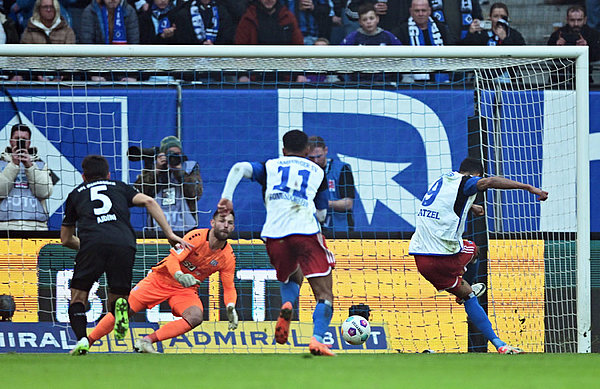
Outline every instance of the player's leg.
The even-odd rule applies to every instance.
[[[87,328],[87,318],[86,314],[88,301],[88,294],[93,284],[98,280],[104,269],[104,258],[99,255],[100,251],[95,247],[91,247],[90,249],[77,253],[73,278],[71,281],[71,298],[68,311],[69,313],[70,324],[77,339],[77,343],[74,349],[69,353],[72,355],[85,355],[89,349],[89,342],[86,336]]]
[[[87,321],[86,312],[86,304],[88,297],[88,291],[72,288],[71,289],[71,299],[68,312],[69,313],[70,325],[77,339],[77,342],[75,346],[70,352],[70,354],[75,356],[88,354],[90,344],[86,336]]]
[[[287,344],[290,323],[293,315],[293,308],[297,301],[301,285],[304,277],[297,263],[295,249],[290,243],[294,239],[292,235],[281,239],[267,239],[266,246],[271,263],[276,270],[278,281],[279,279],[282,304],[275,329],[275,339],[278,344]]]
[[[122,246],[109,246],[105,247],[104,253],[107,258],[106,269],[107,282],[109,287],[108,300],[110,312],[114,315],[115,319],[114,328],[114,334],[115,338],[120,340],[124,339],[129,329],[129,311],[128,298],[131,287],[132,279],[132,271],[135,258],[135,249],[130,247]]]
[[[203,306],[194,288],[179,288],[173,288],[172,294],[168,301],[174,315],[182,318],[170,322],[164,325],[154,332],[140,339],[136,340],[135,345],[136,351],[146,353],[157,353],[153,346],[154,343],[182,335],[201,324],[203,320]]]
[[[335,264],[335,260],[332,252],[325,247],[321,234],[317,234],[312,236],[304,236],[300,238],[301,242],[298,246],[298,250],[303,249],[299,255],[299,263],[303,273],[307,278],[317,302],[313,315],[313,336],[309,345],[310,352],[315,355],[326,355],[331,356],[336,355],[323,343],[323,339],[331,321],[333,310],[332,276],[331,272]]]

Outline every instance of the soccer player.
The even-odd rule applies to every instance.
[[[462,239],[467,213],[471,210],[478,216],[483,215],[484,210],[482,206],[472,204],[478,191],[484,191],[489,188],[502,189],[523,189],[537,196],[538,200],[543,201],[547,199],[549,193],[536,187],[501,177],[490,177],[482,178],[483,168],[479,160],[467,157],[461,164],[459,171],[442,175],[436,182],[432,184],[423,199],[417,215],[416,229],[409,246],[409,254],[414,255],[419,273],[438,289],[448,291],[464,302],[465,311],[473,323],[496,348],[500,354],[519,354],[524,350],[508,345],[496,335],[484,310],[480,305],[472,288],[462,277],[466,265],[475,259],[478,249],[473,242]]]
[[[136,244],[135,234],[131,226],[129,208],[135,206],[144,206],[161,227],[172,246],[179,243],[186,247],[191,245],[173,233],[160,207],[153,198],[138,192],[132,187],[122,182],[110,179],[109,165],[104,157],[97,155],[88,155],[82,162],[84,182],[72,191],[66,200],[65,213],[60,233],[62,245],[78,251],[75,261],[74,275],[71,284],[71,298],[69,308],[70,323],[78,341],[70,355],[85,355],[90,348],[86,334],[87,319],[85,314],[90,288],[105,272],[109,288],[108,301],[108,309],[119,318],[115,324],[115,336],[122,339],[128,330],[127,297],[131,288],[133,263],[135,258]],[[74,235],[76,226],[78,230],[78,236]]]
[[[232,196],[243,176],[258,182],[263,186],[267,215],[261,234],[266,241],[267,252],[279,280],[283,305],[276,325],[275,336],[276,343],[283,344],[287,342],[290,322],[294,305],[298,298],[301,283],[306,275],[317,302],[313,315],[314,327],[309,349],[312,354],[331,356],[335,355],[323,342],[323,338],[330,323],[333,311],[332,306],[333,299],[331,271],[335,263],[333,255],[324,245],[319,222],[324,220],[328,204],[323,168],[306,158],[308,154],[308,137],[303,131],[293,130],[283,135],[283,157],[268,160],[264,163],[252,162],[238,162],[230,169],[217,211],[227,214],[233,210]]]
[[[198,294],[198,285],[209,276],[217,271],[220,273],[230,330],[236,329],[238,325],[238,317],[235,307],[237,295],[234,285],[235,261],[233,250],[227,240],[234,229],[234,216],[233,212],[226,215],[215,212],[210,223],[211,229],[196,229],[189,232],[183,238],[194,247],[183,249],[177,246],[171,249],[170,254],[155,266],[150,274],[139,282],[133,289],[129,297],[130,316],[143,309],[151,308],[167,300],[174,315],[181,318],[168,323],[153,333],[135,341],[134,350],[144,353],[157,353],[152,344],[181,335],[200,325],[203,319],[203,306]],[[90,345],[110,332],[116,318],[108,312],[88,336]]]

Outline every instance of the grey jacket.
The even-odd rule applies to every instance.
[[[83,11],[81,19],[81,30],[80,43],[87,44],[106,44],[104,21],[102,17],[101,7],[97,0],[93,0]],[[140,44],[138,18],[135,9],[126,2],[126,0],[121,0],[121,6],[124,10],[124,18],[127,44]],[[98,0],[103,3],[103,0]]]

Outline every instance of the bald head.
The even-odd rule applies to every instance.
[[[423,29],[427,28],[427,24],[431,13],[431,8],[428,0],[412,0],[411,6],[409,10],[411,16],[419,28]]]

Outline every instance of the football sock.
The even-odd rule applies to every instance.
[[[313,335],[319,342],[323,343],[323,337],[328,328],[331,321],[333,311],[331,302],[327,300],[319,300],[317,304],[313,313],[313,322],[314,324]]]
[[[71,327],[77,338],[79,340],[86,336],[87,319],[85,307],[83,303],[77,302],[70,305],[68,310]]]
[[[300,285],[291,280],[286,283],[280,282],[280,291],[282,300],[282,304],[288,301],[295,305],[298,298],[300,289]]]
[[[154,342],[172,338],[183,334],[187,332],[193,328],[185,319],[179,319],[174,321],[173,321],[166,324],[149,336],[150,339]]]
[[[495,347],[498,348],[506,344],[506,343],[499,339],[493,329],[490,321],[485,312],[479,303],[474,293],[472,292],[464,303],[465,310],[469,318],[472,322]]]
[[[115,321],[115,316],[111,313],[107,313],[98,323],[88,336],[89,342],[91,346],[95,341],[100,339],[108,334],[113,330]]]

